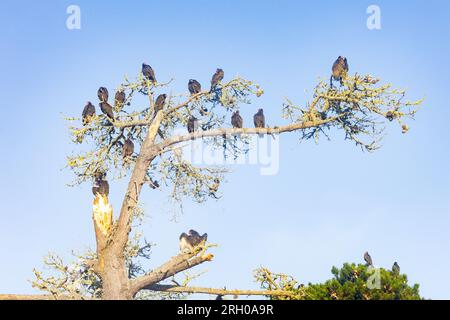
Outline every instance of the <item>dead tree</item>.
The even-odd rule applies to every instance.
[[[164,292],[169,294],[200,293],[223,295],[287,295],[291,293],[278,290],[255,291],[189,287],[186,283],[163,283],[183,271],[213,260],[213,255],[209,253],[211,245],[203,245],[188,253],[181,253],[168,259],[166,263],[151,270],[143,270],[133,259],[140,257],[147,258],[151,245],[146,243],[142,246],[131,236],[132,224],[141,214],[139,203],[143,187],[147,184],[154,189],[158,187],[167,189],[171,198],[180,203],[185,196],[201,202],[216,194],[211,191],[211,185],[222,182],[225,171],[221,168],[195,166],[181,158],[180,149],[193,140],[201,139],[203,144],[221,147],[225,138],[230,150],[233,154],[245,152],[236,142],[236,137],[243,142],[251,135],[275,135],[298,131],[302,140],[317,139],[321,136],[328,137],[331,129],[339,129],[345,138],[365,150],[370,151],[377,149],[384,123],[396,120],[404,134],[409,130],[404,119],[413,118],[422,101],[406,101],[404,90],[395,89],[389,84],[385,84],[369,75],[348,75],[340,88],[331,88],[326,80],[320,81],[315,88],[311,101],[298,105],[288,100],[280,107],[282,124],[262,128],[244,127],[253,121],[245,119],[243,128],[234,128],[229,124],[232,113],[251,104],[250,98],[258,98],[264,92],[256,83],[238,77],[216,84],[212,90],[205,90],[190,94],[186,84],[186,92],[178,95],[167,96],[163,106],[156,108],[156,95],[170,92],[168,88],[172,81],[158,83],[140,74],[134,81],[125,80],[116,90],[126,94],[124,102],[113,106],[114,118],[108,118],[97,110],[97,115],[91,116],[89,122],[76,118],[69,118],[76,123],[70,129],[75,143],[87,146],[91,149],[68,157],[68,165],[76,175],[74,184],[91,183],[100,172],[107,172],[113,189],[112,177],[129,179],[128,186],[121,205],[114,216],[106,198],[105,203],[95,203],[98,213],[93,215],[96,244],[96,250],[78,257],[76,267],[67,267],[58,257],[52,256],[45,262],[60,272],[60,277],[46,277],[40,272],[35,270],[34,286],[47,292],[41,296],[2,296],[2,298],[83,299],[134,299],[144,292]],[[186,127],[188,120],[193,115],[200,120],[199,130],[189,133],[176,134],[177,129]],[[122,155],[123,145],[127,138],[135,142],[134,154],[128,155],[126,164]],[[145,97],[146,106],[140,105]]]

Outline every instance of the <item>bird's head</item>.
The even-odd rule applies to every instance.
[[[263,110],[261,107],[258,111],[258,114],[263,114]]]
[[[192,236],[199,236],[199,233],[196,231],[192,229],[191,228],[188,232],[189,235]]]

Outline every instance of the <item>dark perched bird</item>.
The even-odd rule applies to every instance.
[[[134,145],[133,141],[129,138],[128,138],[123,145],[123,149],[122,151],[123,155],[123,159],[125,159],[131,156],[134,152]]]
[[[207,233],[205,233],[202,235],[201,235],[196,231],[192,229],[188,231],[188,233],[192,240],[192,245],[193,243],[194,247],[199,245],[207,241]]]
[[[103,113],[110,119],[114,121],[114,117],[113,110],[112,106],[107,102],[101,102],[100,104],[100,108]]]
[[[364,255],[364,259],[367,265],[368,266],[372,266],[373,264],[372,258],[371,257],[368,252],[365,252]]]
[[[190,79],[188,83],[188,88],[191,95],[196,94],[200,92],[201,92],[201,85],[198,81],[194,79]]]
[[[264,128],[265,126],[265,117],[263,113],[263,109],[259,109],[257,113],[254,116],[254,124],[255,128]],[[258,136],[262,137],[263,135],[261,134]]]
[[[82,119],[83,125],[85,125],[91,122],[92,118],[95,114],[96,113],[95,108],[95,107],[92,103],[88,101],[83,110],[82,115]]]
[[[393,266],[392,267],[392,272],[396,274],[399,274],[400,272],[400,267],[397,262],[394,262]]]
[[[107,102],[109,97],[109,94],[107,88],[103,87],[100,87],[97,92],[98,98],[100,101],[101,102]]]
[[[116,92],[115,97],[115,107],[121,107],[124,103],[126,99],[126,96],[124,91],[122,90],[120,90]]]
[[[241,116],[240,115],[239,111],[240,110],[236,111],[232,114],[231,121],[233,128],[242,128],[243,126],[243,120]]]
[[[144,63],[142,65],[142,72],[145,78],[152,82],[156,82],[156,79],[154,71],[151,66],[148,65]]]
[[[184,233],[184,232],[180,235],[179,242],[180,251],[183,252],[192,252],[195,247],[206,242],[207,238],[207,234],[205,233],[201,237],[199,233],[194,230],[189,230],[188,234]]]
[[[218,68],[214,74],[211,81],[211,90],[209,91],[213,91],[216,86],[223,80],[224,76],[224,72],[222,69]]]
[[[332,88],[332,82],[333,80],[338,81],[340,81],[341,86],[343,83],[342,79],[346,76],[349,70],[349,66],[348,65],[347,60],[345,57],[339,56],[335,62],[333,63],[332,70],[332,74],[330,78],[330,85]]]
[[[97,178],[94,183],[92,190],[93,193],[96,197],[98,193],[99,194],[103,196],[108,197],[109,193],[109,184],[106,179],[105,181],[103,176],[102,178]]]
[[[187,128],[188,132],[191,133],[192,133],[198,130],[198,126],[199,126],[197,117],[192,116],[188,119]]]
[[[155,104],[155,113],[163,109],[167,95],[166,97],[166,94],[160,94],[157,98]]]

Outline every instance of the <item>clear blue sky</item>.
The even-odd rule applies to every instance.
[[[450,265],[450,176],[448,165],[450,158],[449,108],[448,101],[450,64],[449,1],[198,1],[7,1],[0,12],[1,125],[2,153],[0,160],[0,293],[34,293],[27,281],[32,278],[32,268],[41,266],[42,256],[51,251],[67,256],[72,249],[82,250],[94,246],[90,184],[72,188],[66,186],[74,176],[64,168],[66,155],[73,151],[62,115],[79,115],[86,100],[94,101],[100,84],[114,89],[126,75],[135,76],[144,60],[152,65],[161,79],[175,78],[173,92],[184,90],[188,78],[196,78],[206,85],[216,67],[223,67],[228,78],[237,74],[259,82],[267,93],[254,105],[246,107],[243,113],[247,120],[259,106],[264,107],[269,124],[278,124],[281,104],[285,95],[300,104],[306,102],[318,77],[328,77],[332,61],[340,54],[348,57],[351,71],[363,73],[369,72],[408,90],[410,99],[425,97],[426,101],[406,136],[396,127],[389,128],[381,149],[372,154],[363,153],[337,133],[328,141],[299,143],[297,134],[281,137],[280,172],[273,176],[261,176],[257,166],[237,166],[223,187],[223,199],[200,205],[185,201],[185,213],[174,222],[167,211],[163,193],[146,191],[142,197],[149,216],[145,225],[147,240],[158,243],[153,252],[153,266],[176,254],[179,233],[192,227],[209,234],[210,241],[220,244],[214,262],[196,268],[209,271],[196,284],[232,288],[256,288],[251,271],[262,265],[280,272],[290,273],[303,282],[328,280],[331,267],[347,261],[361,262],[364,251],[368,250],[377,266],[388,267],[396,260],[412,282],[421,283],[421,293],[427,298],[450,298],[450,279],[447,275]],[[374,3],[381,7],[382,30],[371,31],[366,28],[366,7]],[[81,30],[71,31],[66,28],[66,8],[71,3],[81,7]],[[124,183],[111,183],[114,208],[119,206]]]

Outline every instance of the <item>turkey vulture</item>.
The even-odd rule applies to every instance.
[[[103,113],[110,119],[114,121],[114,116],[112,107],[109,103],[105,102],[101,102],[100,104],[100,108]]]
[[[161,110],[162,110],[165,103],[166,98],[166,94],[161,94],[157,97],[155,105],[155,113],[156,113]]]
[[[202,243],[206,242],[207,238],[207,234],[205,233],[201,237],[199,233],[194,230],[189,230],[188,234],[184,233],[184,232],[180,235],[179,239],[179,243],[180,251],[183,252],[192,252],[195,247],[202,244]]]
[[[156,82],[155,74],[154,71],[151,66],[148,65],[144,63],[142,65],[142,72],[145,78],[152,82]]]
[[[193,133],[193,132],[198,130],[198,119],[196,117],[192,116],[188,119],[187,128],[187,129],[189,133]]]
[[[95,107],[91,102],[87,102],[87,103],[84,108],[82,114],[82,119],[83,125],[89,124],[92,118],[95,114]]]
[[[218,83],[222,81],[224,77],[224,71],[222,69],[218,68],[214,74],[211,81],[211,90],[209,91],[213,91],[214,89],[218,84]]]
[[[237,111],[232,114],[231,121],[233,128],[242,128],[243,126],[243,120],[239,113],[239,111]]]
[[[93,194],[96,196],[99,194],[106,197],[109,195],[109,184],[106,179],[105,181],[103,178],[99,178],[98,180],[97,178],[92,189]]]
[[[338,81],[340,81],[341,87],[343,84],[343,80],[342,82],[343,77],[345,77],[349,70],[349,66],[348,65],[347,60],[345,57],[339,56],[335,62],[333,63],[332,70],[332,74],[330,78],[330,85],[332,88],[332,82],[333,80]]]
[[[373,264],[372,259],[368,252],[365,252],[364,255],[364,259],[366,263],[367,266],[372,266]]]
[[[265,117],[263,113],[263,109],[259,109],[257,113],[254,116],[254,122],[255,128],[265,128]],[[262,137],[263,135],[261,134],[258,136]]]
[[[122,151],[124,159],[130,157],[134,152],[134,144],[130,138],[128,138],[125,142],[123,146],[123,151]]]
[[[126,96],[124,91],[122,90],[120,90],[116,92],[115,97],[115,107],[121,107],[124,103],[126,99]]]
[[[188,231],[188,233],[191,238],[191,243],[195,246],[197,246],[207,241],[207,233],[204,233],[204,234],[200,236],[200,234],[196,231],[192,229]]]
[[[98,90],[97,94],[100,101],[101,102],[107,102],[108,100],[109,94],[107,88],[103,87],[100,87]]]
[[[397,262],[394,262],[393,266],[392,267],[392,272],[396,274],[399,274],[400,272],[400,267]]]
[[[201,85],[198,81],[194,79],[190,79],[188,83],[188,88],[191,95],[196,94],[200,92],[201,92]]]

